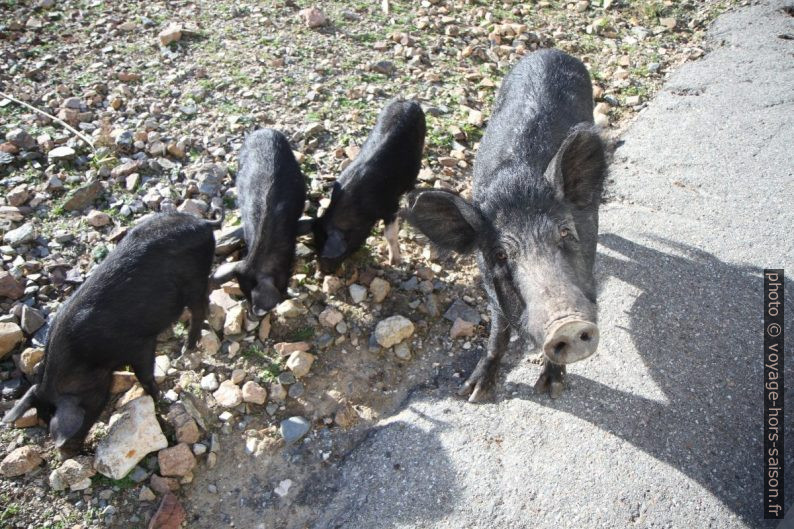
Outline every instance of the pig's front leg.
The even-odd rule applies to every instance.
[[[470,393],[469,402],[480,402],[490,397],[496,378],[500,361],[503,354],[509,343],[510,329],[506,319],[499,311],[491,308],[491,327],[487,349],[472,373],[457,394],[464,396]]]
[[[545,356],[541,358],[542,370],[540,375],[534,386],[536,393],[548,393],[551,398],[556,399],[563,393],[566,370],[566,365],[557,364],[550,362]]]
[[[136,377],[145,391],[152,397],[155,402],[158,400],[160,393],[154,378],[155,359],[156,347],[156,339],[153,339],[143,347],[140,353],[132,364],[133,371]]]
[[[384,232],[384,237],[387,241],[389,252],[389,265],[396,265],[400,264],[402,260],[398,237],[399,229],[399,224],[396,216],[390,220],[384,220],[385,225]]]

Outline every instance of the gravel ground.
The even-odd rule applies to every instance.
[[[608,188],[603,246],[609,253],[599,262],[603,321],[615,321],[602,349],[625,353],[574,369],[570,394],[554,404],[530,393],[537,367],[522,361],[518,347],[497,405],[471,406],[448,397],[479,355],[487,330],[484,300],[472,261],[438,255],[407,227],[400,234],[407,263],[389,268],[379,230],[339,274],[339,290],[316,272],[309,240],[303,240],[292,286],[297,316],[284,311],[262,322],[244,321],[242,333],[214,325],[199,357],[178,357],[186,326],[179,324],[160,343],[162,400],[156,410],[170,446],[183,439],[175,402],[188,403],[199,437],[190,443],[199,463],[163,486],[161,461],[153,452],[121,481],[93,475],[88,488],[54,491],[49,474],[61,465],[42,427],[0,430],[0,460],[21,447],[33,447],[44,459],[21,477],[0,477],[0,521],[3,527],[146,527],[171,485],[191,527],[302,527],[306,526],[513,527],[530,518],[542,526],[629,525],[699,526],[687,517],[658,518],[672,503],[714,519],[714,527],[750,525],[751,493],[734,509],[731,496],[751,489],[746,474],[715,463],[719,453],[737,454],[721,440],[710,455],[693,455],[680,447],[698,442],[693,429],[681,426],[695,417],[675,405],[691,388],[677,352],[689,335],[662,326],[665,341],[653,339],[658,322],[641,318],[648,311],[673,310],[671,321],[685,322],[694,302],[668,285],[700,268],[644,236],[634,237],[637,213],[649,215],[648,226],[668,224],[669,231],[649,231],[715,253],[704,241],[740,242],[705,229],[693,240],[672,236],[685,226],[692,207],[675,193],[712,196],[697,183],[671,176],[672,188],[627,186],[619,165]],[[641,111],[651,116],[660,103],[647,104],[673,71],[721,42],[704,40],[709,22],[727,8],[749,2],[539,2],[535,3],[409,2],[367,2],[322,2],[323,26],[308,28],[305,2],[202,2],[0,1],[0,91],[68,122],[91,141],[93,148],[54,121],[0,95],[0,173],[3,276],[0,323],[24,327],[23,340],[0,356],[4,411],[23,388],[24,351],[40,346],[44,330],[35,326],[37,313],[46,321],[135,221],[149,212],[180,209],[204,216],[211,202],[227,207],[225,234],[237,225],[233,179],[237,153],[245,133],[265,125],[288,135],[311,187],[307,214],[315,215],[330,183],[354,156],[388,97],[417,97],[429,117],[422,184],[468,192],[473,158],[501,78],[525,52],[553,45],[582,58],[593,76],[597,120],[613,138]],[[211,379],[256,383],[269,391],[268,403],[222,406]],[[400,313],[416,326],[403,347],[385,349],[368,345],[376,322]],[[315,358],[309,374],[297,381],[275,344],[306,342]],[[736,283],[736,307],[754,292],[749,277],[724,267],[709,272],[723,293]],[[455,301],[470,306],[473,335],[450,338],[451,320],[441,317]],[[697,368],[720,372],[719,382],[746,393],[747,376],[730,373],[730,364],[705,359]],[[288,417],[305,417],[311,429],[299,442],[286,446],[277,427]],[[743,216],[705,218],[700,223],[739,230],[755,208],[724,199]],[[233,309],[240,293],[229,283],[218,296],[221,319]],[[651,173],[661,179],[674,154],[701,140],[693,134],[683,148],[673,145]],[[87,468],[105,429],[101,423],[86,444]],[[634,168],[658,147],[649,139],[628,163]],[[672,264],[659,270],[624,263],[660,258]],[[330,307],[341,312],[341,325],[324,326],[322,313]],[[347,286],[369,286],[369,298],[356,303]],[[392,288],[382,303],[375,301],[377,276]],[[653,424],[669,427],[669,445],[661,446]],[[671,111],[664,131],[678,130],[682,117]],[[715,344],[734,345],[732,330],[726,326]],[[677,97],[692,96],[700,85],[688,80]],[[759,263],[724,254],[717,263]],[[611,482],[602,474],[610,469],[624,473]],[[710,403],[725,392],[707,387]],[[723,129],[713,122],[697,134]],[[615,154],[621,164],[630,141]],[[631,479],[637,490],[618,493]],[[780,227],[769,216],[767,234]],[[643,376],[630,369],[651,364]],[[720,482],[738,482],[723,493]],[[715,293],[712,307],[725,304]],[[700,456],[701,467],[686,466]]]

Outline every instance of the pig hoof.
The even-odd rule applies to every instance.
[[[473,374],[460,389],[457,394],[460,396],[468,396],[468,402],[473,403],[483,402],[490,399],[491,393],[490,384],[487,383],[483,377],[477,377]]]
[[[402,264],[403,260],[400,256],[390,256],[389,260],[389,264],[393,266]]]
[[[565,386],[564,380],[565,370],[565,366],[552,363],[544,360],[543,370],[535,384],[534,388],[537,393],[547,393],[553,399],[559,398],[563,393]]]

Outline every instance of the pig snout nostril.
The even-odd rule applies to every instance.
[[[596,351],[599,340],[599,334],[598,329],[594,323],[581,320],[568,320],[552,329],[547,338],[543,347],[544,354],[551,362],[566,364],[578,361],[588,357]]]
[[[567,344],[567,342],[563,341],[561,341],[554,345],[554,349],[553,350],[555,355],[559,355],[563,353],[565,351]]]
[[[585,342],[587,342],[591,340],[591,337],[589,333],[585,332],[584,332],[580,335],[580,339]]]

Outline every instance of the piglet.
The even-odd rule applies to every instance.
[[[333,186],[330,203],[323,215],[316,220],[313,227],[315,244],[319,258],[320,270],[325,273],[333,273],[345,259],[363,245],[378,220],[383,220],[385,225],[385,237],[389,246],[390,264],[398,264],[401,260],[397,236],[398,232],[397,215],[400,197],[413,188],[420,168],[426,130],[425,117],[420,105],[414,101],[393,100],[380,112],[376,124],[353,163],[346,168]]]
[[[240,152],[240,166],[236,181],[237,192],[247,253],[244,260],[222,264],[213,275],[213,282],[221,283],[235,277],[248,301],[252,312],[260,318],[287,296],[287,289],[294,265],[296,237],[311,230],[311,222],[299,222],[303,210],[306,195],[304,178],[286,137],[278,131],[270,129],[262,129],[248,135]]]
[[[62,455],[69,457],[79,452],[85,437],[107,403],[113,371],[129,364],[147,393],[156,399],[159,392],[154,379],[154,361],[157,336],[177,320],[186,306],[190,309],[191,317],[186,349],[194,349],[208,309],[208,285],[215,244],[213,231],[222,221],[205,221],[184,213],[155,214],[132,229],[59,310],[53,322],[46,344],[42,376],[4,417],[4,422],[12,423],[30,408],[35,407],[39,416],[49,423],[49,430]]]

